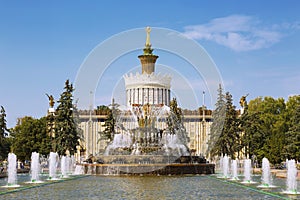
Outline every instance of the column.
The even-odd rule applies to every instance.
[[[162,101],[161,99],[161,104],[164,104],[164,98],[165,100],[164,95],[164,89],[162,87],[161,91]]]
[[[154,104],[154,88],[152,88],[152,96],[153,94],[152,104]]]
[[[143,104],[143,89],[141,88],[139,88],[139,104]]]
[[[168,90],[166,89],[164,89],[165,93],[165,105],[168,105]]]
[[[153,90],[155,89],[152,88],[147,89],[149,90],[149,95],[148,93],[149,97],[149,104],[154,104],[153,94],[154,96]]]
[[[157,104],[160,104],[161,102],[161,97],[160,88],[157,88]]]
[[[132,93],[132,89],[130,89],[130,100],[129,107],[131,103],[132,105],[133,100],[132,97],[133,99]]]
[[[170,89],[168,89],[168,106],[170,106]]]
[[[147,88],[147,103],[150,104],[150,101],[149,96],[150,98],[149,93],[149,88]]]
[[[128,107],[130,104],[131,100],[130,89],[127,89],[126,92],[126,97],[127,103],[126,103]]]
[[[158,97],[157,92],[157,88],[153,88],[153,100],[154,104],[158,104]]]
[[[138,87],[137,92],[137,104],[141,103],[140,102],[140,98],[139,100],[140,94],[140,89]]]
[[[144,88],[142,88],[141,96],[142,100],[141,104],[144,105],[144,99],[145,97],[144,92]]]

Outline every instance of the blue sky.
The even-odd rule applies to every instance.
[[[264,96],[282,97],[286,99],[290,95],[299,94],[300,70],[300,16],[299,12],[300,2],[295,0],[279,1],[194,1],[190,0],[184,1],[169,0],[165,1],[121,1],[0,1],[0,104],[6,108],[8,127],[13,127],[19,117],[27,116],[40,117],[46,114],[48,106],[48,100],[45,93],[52,94],[57,100],[62,91],[65,80],[69,79],[74,82],[79,69],[84,60],[97,45],[114,35],[127,30],[148,26],[166,28],[181,32],[186,36],[197,41],[207,52],[215,63],[223,79],[226,91],[231,93],[237,106],[240,96],[250,93],[248,99]],[[139,65],[138,52],[133,52],[118,60],[103,79],[107,85],[113,85],[122,78],[118,69],[126,66],[125,73]],[[157,50],[159,57],[158,64],[173,66],[178,65],[176,69],[180,73],[185,74],[184,64],[185,63]],[[111,94],[111,90],[99,87],[95,95],[95,105],[102,104],[108,104]],[[197,77],[187,75],[187,79],[197,86]],[[199,84],[199,91],[206,90]],[[208,103],[209,108],[214,107]]]

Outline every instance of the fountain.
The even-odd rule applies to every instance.
[[[50,152],[49,161],[48,168],[49,166],[49,175],[48,180],[57,180],[56,174],[57,172],[57,164],[58,154],[53,152]]]
[[[243,182],[240,183],[247,184],[253,184],[257,183],[253,181],[251,179],[252,174],[251,159],[245,159],[244,162],[244,178]]]
[[[39,178],[40,172],[40,162],[39,153],[33,152],[32,151],[31,160],[31,165],[30,169],[31,175],[31,181],[27,183],[41,183],[44,181],[40,181],[40,176]]]
[[[67,176],[68,173],[67,173],[69,165],[68,167],[67,157],[66,156],[62,156],[61,159],[61,178],[67,178],[68,174]]]
[[[256,187],[263,188],[274,188],[277,186],[272,185],[272,178],[270,170],[270,164],[268,159],[267,158],[263,158],[262,161],[262,175],[261,180],[262,178],[262,184]]]
[[[232,176],[230,180],[239,180],[238,175],[238,170],[237,163],[238,163],[237,159],[233,160],[232,160],[231,164],[231,168]]]
[[[218,168],[219,173],[223,174],[223,158],[221,155],[220,158]]]
[[[225,178],[225,179],[229,178],[229,157],[226,155],[224,156],[220,159],[221,170],[222,174],[219,178]]]
[[[300,192],[297,191],[297,171],[296,164],[295,160],[291,159],[293,160],[288,160],[286,164],[287,164],[287,177],[286,186],[287,186],[286,190],[281,193],[285,193],[283,194],[299,195],[300,193]]]
[[[97,164],[93,164],[98,166],[95,170],[97,174],[111,174],[111,171],[116,171],[121,174],[138,174],[147,173],[162,174],[166,173],[170,174],[193,173],[197,174],[208,173],[214,173],[214,165],[206,163],[205,157],[191,156],[187,146],[188,138],[186,138],[186,134],[184,126],[178,121],[178,117],[171,111],[170,107],[163,105],[155,105],[145,104],[147,105],[134,104],[133,106],[122,108],[116,117],[116,133],[112,141],[107,147],[104,154],[96,157]],[[90,167],[86,166],[85,172],[87,172]],[[187,165],[194,162],[194,165]]]
[[[73,175],[74,173],[74,167],[76,164],[76,163],[74,155],[71,155],[71,157],[69,157],[69,168],[68,173],[69,175]]]
[[[68,155],[66,156],[62,156],[61,159],[61,178],[69,178],[67,177],[73,173],[73,166],[75,161],[74,160],[74,155],[72,158]]]
[[[150,41],[150,32],[151,28],[147,27],[147,39],[143,50],[143,54],[138,56],[141,63],[141,73],[132,74],[125,74],[124,79],[126,91],[126,105],[119,106],[117,110],[113,101],[111,105],[113,117],[115,121],[112,134],[114,134],[113,140],[108,145],[103,155],[97,155],[96,159],[98,163],[98,173],[106,174],[108,169],[119,169],[112,171],[117,171],[121,173],[131,174],[152,173],[167,174],[206,173],[214,173],[214,164],[207,164],[203,156],[191,156],[190,152],[187,146],[189,141],[186,130],[183,123],[181,110],[177,106],[176,100],[170,101],[171,95],[171,76],[158,74],[155,73],[155,62],[159,56],[153,54]],[[90,167],[86,166],[86,171]]]
[[[17,162],[17,158],[15,154],[13,153],[9,153],[8,156],[8,169],[7,167],[8,176],[7,185],[3,187],[19,187],[21,186],[17,184],[17,168],[16,170]]]
[[[76,175],[80,175],[84,174],[84,167],[81,165],[76,165],[75,168],[74,173],[72,174]]]
[[[179,156],[184,155],[188,157],[189,153],[185,144],[184,138],[179,138],[184,130],[179,125],[176,129],[169,127],[161,127],[163,122],[168,122],[174,125],[176,120],[174,115],[167,106],[163,105],[157,106],[148,104],[146,105],[134,105],[128,109],[121,110],[121,112],[117,118],[116,126],[119,133],[115,134],[112,142],[106,148],[104,155],[154,155]]]

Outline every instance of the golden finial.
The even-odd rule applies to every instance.
[[[151,49],[150,36],[151,28],[149,27],[147,27],[145,28],[146,32],[146,39],[145,48],[143,49],[144,53],[144,55],[152,55],[152,53],[153,49]]]
[[[151,46],[150,40],[150,36],[151,28],[150,27],[146,27],[146,34],[147,32],[146,41],[146,45],[145,43],[146,47],[150,46],[149,47]]]

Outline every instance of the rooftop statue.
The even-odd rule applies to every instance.
[[[240,103],[241,107],[244,108],[247,103],[246,98],[249,94],[242,96],[239,103]]]
[[[55,103],[54,98],[52,95],[48,96],[50,95],[46,94],[49,100],[49,104],[50,108],[53,108]]]

